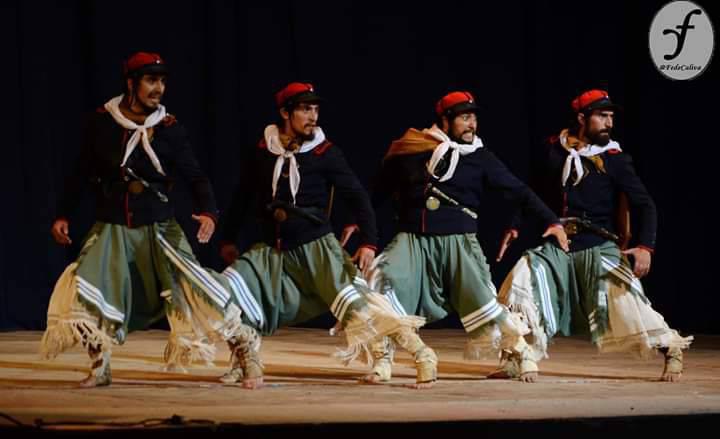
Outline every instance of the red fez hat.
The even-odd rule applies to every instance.
[[[300,102],[319,102],[323,99],[315,93],[313,85],[309,83],[293,82],[275,94],[276,103],[278,108],[286,107],[291,107]]]
[[[156,73],[167,74],[167,67],[163,59],[157,53],[137,52],[128,58],[124,63],[123,68],[123,72],[125,76],[139,74]]]
[[[446,95],[437,102],[436,107],[436,114],[440,116],[444,115],[449,116],[470,111],[475,111],[477,108],[473,95],[466,91],[455,91]]]
[[[573,111],[577,113],[578,112],[591,111],[597,109],[620,109],[620,107],[611,101],[607,92],[603,90],[593,89],[584,92],[574,99],[571,104]]]

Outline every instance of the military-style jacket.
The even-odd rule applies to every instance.
[[[479,215],[488,215],[492,210],[481,203],[481,194],[487,190],[498,190],[504,192],[509,200],[528,214],[533,216],[548,225],[558,222],[558,218],[524,183],[514,176],[494,154],[485,148],[481,148],[469,154],[461,156],[452,178],[443,182],[431,176],[427,170],[426,165],[433,152],[428,152],[392,156],[385,160],[373,192],[373,204],[377,207],[389,197],[393,197],[397,208],[400,231],[424,234],[452,234],[477,232],[477,220],[463,211],[462,207],[468,208]],[[432,193],[428,183],[458,203],[459,207]],[[438,168],[447,168],[447,163],[441,163]],[[436,174],[441,175],[445,170],[438,170]],[[449,152],[442,161],[448,161]],[[429,196],[435,199],[428,203]]]
[[[235,243],[243,223],[249,217],[260,224],[263,242],[282,250],[291,249],[331,233],[332,229],[327,217],[331,187],[334,187],[334,197],[341,197],[357,222],[361,245],[375,248],[377,241],[377,232],[374,213],[367,193],[346,161],[340,148],[327,140],[307,152],[295,154],[301,179],[294,206],[291,194],[288,174],[289,160],[286,160],[275,198],[272,194],[272,177],[277,157],[267,149],[266,142],[262,140],[241,168],[241,178],[228,213],[222,220],[223,225],[222,240]],[[291,207],[275,208],[272,202],[280,202]],[[321,220],[321,223],[308,219],[308,215]],[[296,214],[298,209],[303,214]]]
[[[636,236],[637,245],[652,251],[655,247],[657,224],[657,214],[655,205],[647,190],[636,173],[630,155],[618,149],[611,149],[595,156],[593,160],[581,156],[584,174],[580,182],[574,185],[577,176],[574,167],[564,187],[561,181],[562,170],[569,153],[561,144],[559,136],[553,136],[543,143],[541,153],[542,162],[539,183],[544,189],[538,191],[546,202],[562,217],[581,217],[614,233],[618,233],[617,220],[620,193],[624,193],[634,214],[633,221],[637,222],[638,236]],[[576,251],[586,249],[602,243],[607,239],[595,233],[585,231],[571,237],[571,250]]]
[[[66,218],[71,214],[81,197],[84,188],[89,184],[96,190],[96,221],[135,227],[169,219],[174,215],[172,200],[164,202],[151,190],[145,188],[121,166],[127,142],[133,132],[121,127],[103,107],[90,116],[83,146],[76,167],[66,180],[64,191],[57,208],[57,218]],[[217,211],[211,184],[197,162],[185,129],[169,114],[164,120],[153,128],[151,144],[166,174],[162,175],[156,170],[141,145],[136,147],[126,164],[136,175],[145,180],[155,189],[165,195],[169,195],[174,181],[178,178],[188,179],[192,193],[195,212],[217,219]]]

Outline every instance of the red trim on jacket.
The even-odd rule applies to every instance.
[[[313,149],[313,154],[318,156],[323,154],[334,144],[326,139],[325,141]]]
[[[132,221],[131,223],[132,212],[129,211],[129,195],[127,191],[125,194],[125,212],[126,222],[128,227],[132,228]]]
[[[167,114],[161,122],[162,126],[165,127],[169,127],[174,125],[178,122],[175,116],[171,114]]]

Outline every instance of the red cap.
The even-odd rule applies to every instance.
[[[571,104],[573,111],[577,113],[581,111],[591,110],[603,108],[618,108],[618,106],[612,103],[607,92],[603,90],[595,89],[586,91],[574,99]]]
[[[123,72],[125,76],[136,73],[148,73],[152,72],[159,73],[167,73],[167,67],[163,59],[157,53],[137,52],[128,58],[123,65]]]
[[[280,91],[276,93],[275,98],[278,108],[286,107],[290,104],[295,104],[301,102],[317,102],[322,99],[316,94],[315,94],[313,85],[309,83],[292,82]]]
[[[436,113],[438,116],[454,114],[471,110],[476,110],[475,100],[472,94],[466,91],[455,91],[446,95],[437,102],[436,107]]]

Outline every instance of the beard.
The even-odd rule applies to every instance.
[[[149,103],[144,102],[143,100],[138,97],[135,97],[136,101],[142,110],[144,114],[148,115],[156,111],[161,103],[155,104],[155,103],[148,100]]]
[[[587,136],[590,141],[590,143],[596,145],[601,146],[605,146],[609,143],[610,139],[610,130],[605,130],[592,133],[588,133]]]
[[[315,134],[316,133],[312,132],[311,133],[307,135],[303,133],[299,133],[301,134],[297,137],[304,143],[305,142],[308,142],[314,140],[315,136]]]
[[[458,136],[452,133],[448,136],[450,139],[459,144],[472,144],[474,139],[475,133],[474,131],[470,130],[469,130],[462,133]],[[463,139],[464,134],[472,134],[472,137],[470,141]]]
[[[311,141],[315,138],[315,133],[314,128],[309,134],[305,134],[304,130],[299,132],[294,129],[293,129],[296,139],[297,139],[302,143],[306,142]]]

